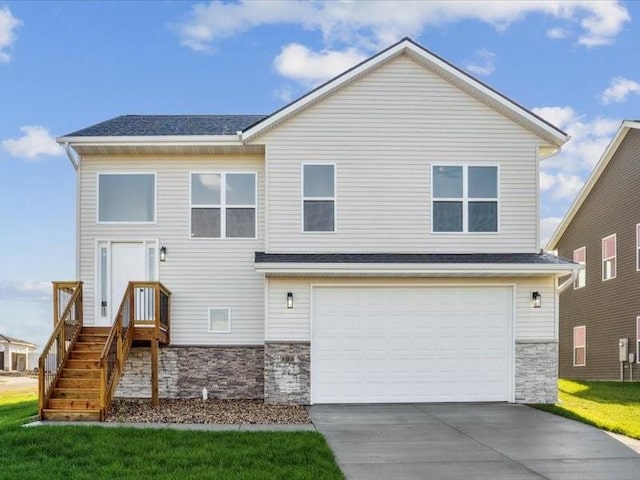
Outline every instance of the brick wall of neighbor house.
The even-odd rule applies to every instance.
[[[515,348],[515,402],[520,403],[555,403],[557,399],[557,365],[558,346],[556,342],[538,342],[516,341]]]
[[[262,399],[264,395],[264,347],[259,346],[174,347],[160,348],[159,365],[159,398],[201,398],[203,386],[209,391],[209,398],[232,399]],[[151,398],[151,364],[150,349],[146,347],[132,349],[127,360],[124,371],[116,392],[116,398]]]
[[[571,286],[560,295],[559,366],[560,377],[578,379],[615,380],[620,379],[620,363],[618,357],[618,339],[629,338],[630,351],[637,354],[636,317],[640,316],[640,273],[636,267],[636,225],[640,222],[640,132],[631,129],[559,241],[557,248],[560,256],[571,259],[575,249],[586,246],[586,286],[575,290]],[[602,281],[602,263],[601,238],[617,233],[617,275],[615,279]],[[582,367],[573,367],[573,327],[586,325],[586,365]],[[634,365],[634,380],[640,380],[640,365]],[[625,368],[625,378],[629,379],[629,369]]]
[[[286,342],[284,343],[266,343],[265,348],[265,363],[264,367],[265,383],[265,402],[275,404],[310,404],[310,343],[304,343]]]

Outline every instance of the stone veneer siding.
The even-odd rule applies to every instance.
[[[558,344],[554,342],[534,342],[516,341],[515,348],[515,402],[520,403],[556,403],[557,399],[558,355]]]
[[[203,386],[207,388],[210,398],[229,399],[262,399],[264,395],[264,347],[258,346],[162,347],[159,351],[159,398],[201,398]],[[116,398],[151,398],[151,360],[149,347],[138,347],[131,350],[126,362],[124,371],[115,394]]]
[[[310,404],[310,343],[266,343],[264,352],[265,358],[264,370],[265,382],[264,397],[266,403],[275,404],[299,404],[306,405]]]

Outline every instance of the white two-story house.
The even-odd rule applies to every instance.
[[[206,387],[210,396],[222,398],[260,398],[275,403],[457,402],[462,401],[546,402],[556,401],[558,321],[558,278],[573,272],[577,265],[540,252],[538,172],[541,160],[557,152],[568,139],[564,132],[409,39],[404,39],[270,115],[126,115],[59,137],[77,168],[77,278],[83,282],[83,325],[111,327],[129,281],[160,281],[171,293],[170,340],[158,348],[159,397],[198,397]],[[150,397],[150,352],[133,342],[115,396]]]

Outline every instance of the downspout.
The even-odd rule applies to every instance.
[[[74,158],[71,147],[69,143],[70,142],[65,142],[64,147],[68,157],[73,167],[76,172],[78,171],[78,161]]]
[[[572,272],[570,278],[563,283],[558,286],[558,293],[562,293],[565,290],[572,284],[574,283],[577,278],[579,273],[582,268],[576,268],[572,270]]]
[[[72,151],[72,148],[69,142],[65,142],[64,147],[66,153],[76,173],[76,228],[75,261],[75,274],[76,280],[80,280],[80,234],[80,186],[79,159],[76,159]]]

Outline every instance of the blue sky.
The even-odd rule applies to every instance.
[[[561,155],[544,163],[541,176],[543,233],[548,236],[568,207],[622,119],[640,119],[640,63],[638,59],[640,4],[629,2],[407,2],[395,5],[389,2],[247,2],[241,3],[197,2],[0,2],[0,332],[43,344],[51,329],[50,280],[74,278],[75,179],[70,163],[52,138],[123,113],[268,113],[317,84],[407,35],[568,131],[574,137]]]

